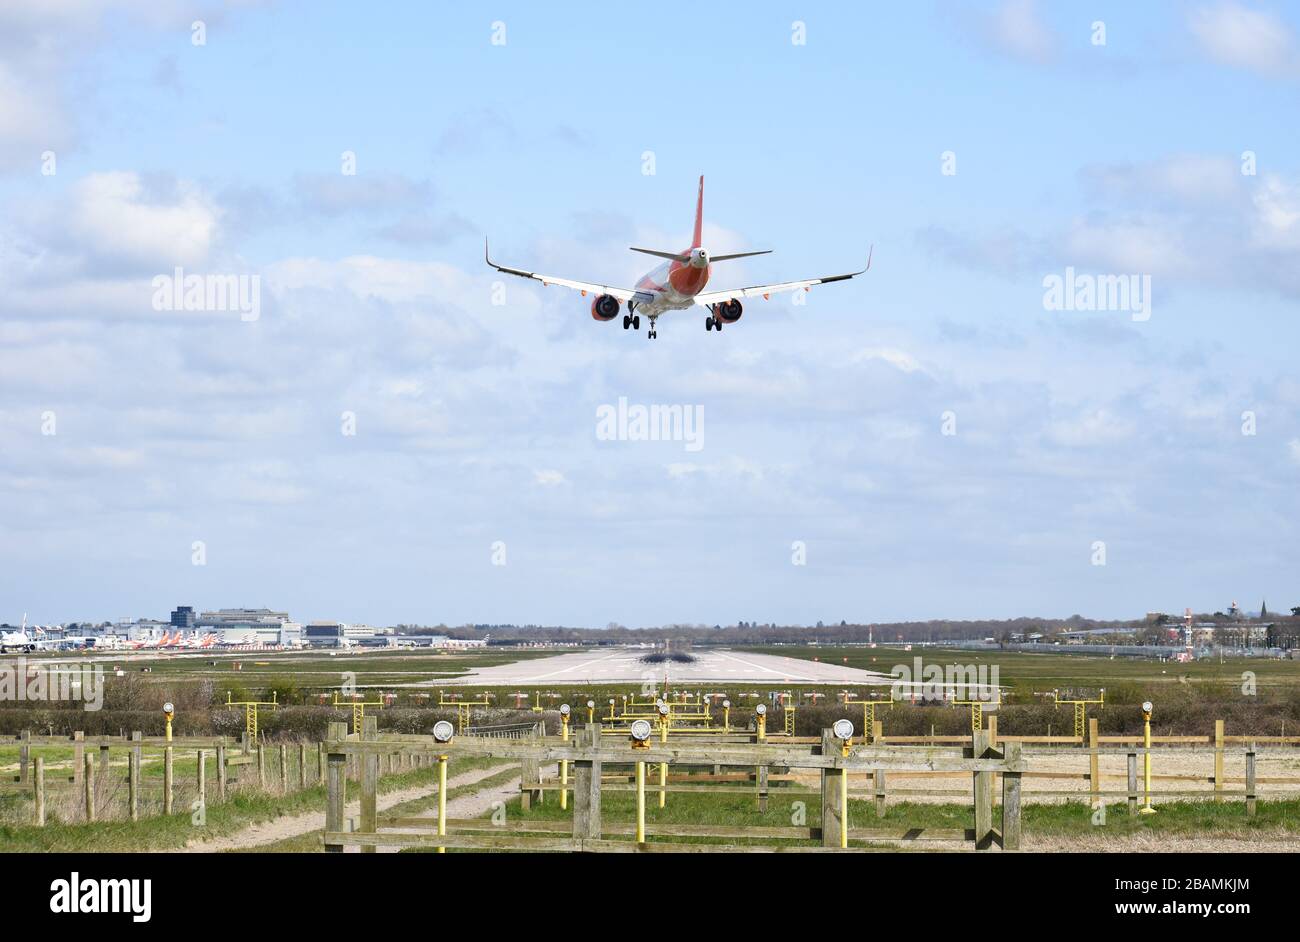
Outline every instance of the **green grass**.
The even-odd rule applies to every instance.
[[[323,853],[322,830],[315,830],[283,841],[229,851],[233,853]],[[473,783],[449,788],[447,792],[448,801],[489,788],[518,777],[519,773],[517,764],[509,763],[503,765],[499,772]],[[399,803],[380,813],[387,815],[415,816],[438,806],[436,789],[433,794]],[[476,768],[490,767],[498,763],[491,760],[480,760],[471,765],[464,763],[458,767],[449,762],[449,777]]]
[[[189,804],[177,798],[176,807],[184,809],[184,813],[167,816],[150,816],[133,823],[128,820],[87,823],[68,823],[51,820],[43,828],[28,824],[0,826],[0,852],[99,852],[154,851],[180,848],[192,840],[204,840],[230,835],[256,823],[324,809],[325,791],[324,786],[313,786],[284,796],[266,794],[255,791],[234,791],[225,802],[208,800],[205,825],[200,828],[191,823]],[[422,768],[383,777],[380,782],[380,794],[436,781],[436,768]],[[473,757],[451,761],[448,774],[456,774],[490,765],[492,760]],[[349,781],[348,790],[350,796],[356,793],[357,784]]]
[[[1176,801],[1158,803],[1156,816],[1130,816],[1124,801],[1108,805],[1104,825],[1094,824],[1094,809],[1084,800],[1060,804],[1026,805],[1021,824],[1025,835],[1060,837],[1103,834],[1117,838],[1136,833],[1184,837],[1256,831],[1280,831],[1300,835],[1300,800],[1258,801],[1255,817],[1247,817],[1244,802]],[[647,839],[676,843],[768,843],[813,844],[817,841],[717,838],[655,836],[656,825],[717,825],[731,827],[765,827],[816,826],[820,819],[819,795],[781,795],[777,787],[770,791],[767,812],[760,813],[754,796],[730,794],[714,796],[700,793],[669,794],[665,809],[658,809],[655,794],[647,795]],[[974,827],[973,812],[968,804],[894,802],[887,805],[885,817],[877,818],[873,801],[851,799],[850,820],[855,844],[870,844],[870,828],[903,829],[962,829]],[[607,823],[629,824],[635,821],[635,794],[628,792],[607,792],[602,795],[602,819]],[[572,810],[561,811],[558,802],[549,793],[546,803],[525,812],[516,798],[507,806],[507,815],[512,820],[571,821]],[[1001,807],[994,807],[994,826],[1000,827]],[[632,839],[610,835],[611,839]]]

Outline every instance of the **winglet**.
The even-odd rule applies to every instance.
[[[702,219],[704,178],[702,174],[699,179],[699,188],[693,235],[692,248],[700,247],[702,239]]]
[[[874,248],[874,244],[869,245],[869,253],[868,260],[866,266],[863,270],[864,273],[869,270],[871,266],[872,256]]]

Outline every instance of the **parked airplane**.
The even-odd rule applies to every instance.
[[[24,653],[28,653],[46,648],[46,642],[26,633],[27,618],[24,612],[20,630],[16,632],[0,631],[0,653],[8,653],[15,650]],[[37,635],[44,635],[43,630],[38,628]]]
[[[703,290],[711,276],[711,263],[771,253],[767,250],[711,256],[702,245],[703,176],[700,176],[692,245],[679,253],[634,247],[630,250],[668,260],[639,280],[635,288],[628,289],[540,274],[499,265],[492,261],[485,240],[485,259],[488,265],[504,273],[579,290],[584,297],[590,292],[596,295],[591,306],[592,318],[608,322],[618,317],[621,302],[627,303],[627,312],[623,317],[623,328],[639,330],[641,313],[649,319],[648,339],[657,338],[656,320],[667,311],[685,310],[699,304],[709,312],[705,319],[706,330],[718,330],[739,320],[743,312],[742,299],[762,296],[765,300],[775,293],[809,289],[816,285],[850,279],[869,270],[871,262],[870,249],[866,267],[859,271],[811,279],[709,292]]]

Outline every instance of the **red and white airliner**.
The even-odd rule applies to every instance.
[[[485,241],[486,263],[500,272],[579,290],[584,297],[589,292],[595,295],[591,307],[592,318],[609,322],[620,314],[620,302],[627,303],[627,313],[623,315],[623,328],[639,330],[641,314],[649,320],[648,338],[657,338],[656,321],[664,312],[685,310],[699,304],[709,312],[705,319],[706,330],[718,330],[739,320],[743,311],[741,299],[760,296],[766,300],[775,293],[809,289],[816,285],[850,279],[870,269],[871,250],[864,270],[804,280],[719,291],[704,291],[711,274],[711,263],[765,254],[771,250],[711,256],[701,244],[704,176],[700,176],[692,246],[681,252],[670,252],[634,247],[630,250],[668,260],[639,280],[635,288],[623,288],[547,275],[498,265],[490,259]]]

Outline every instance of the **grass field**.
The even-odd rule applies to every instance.
[[[1258,802],[1256,816],[1248,818],[1242,802],[1181,801],[1159,803],[1157,815],[1129,816],[1123,803],[1110,805],[1102,825],[1087,801],[1045,805],[1026,805],[1022,812],[1022,828],[1027,841],[1037,838],[1043,843],[1060,843],[1083,836],[1121,839],[1141,834],[1166,839],[1259,833],[1295,835],[1300,849],[1300,800]],[[754,796],[731,794],[714,796],[700,793],[671,794],[664,809],[658,808],[655,796],[648,797],[646,815],[647,839],[679,843],[776,843],[813,844],[812,840],[749,838],[655,837],[655,825],[725,825],[729,827],[768,827],[815,826],[820,819],[820,800],[817,795],[781,796],[775,787],[770,793],[767,813],[759,813]],[[889,803],[884,818],[878,818],[871,801],[850,799],[850,823],[854,846],[870,845],[869,828],[934,829],[972,828],[974,823],[970,805],[906,802]],[[629,792],[608,792],[601,797],[603,822],[629,824],[635,821],[635,795]],[[561,811],[558,802],[549,796],[546,803],[525,812],[517,799],[507,807],[508,820],[571,821],[571,811]],[[994,824],[1000,828],[1000,806],[994,808]]]
[[[106,852],[175,850],[190,842],[228,836],[254,824],[303,813],[324,811],[326,790],[319,785],[285,795],[265,794],[255,790],[235,790],[225,802],[209,799],[201,827],[193,823],[188,803],[175,805],[185,812],[167,817],[152,815],[132,824],[129,820],[99,821],[91,824],[50,820],[45,827],[11,823],[0,826],[0,850],[7,852]],[[380,794],[435,782],[437,771],[431,767],[385,776],[380,780]],[[449,761],[449,776],[494,765],[493,760],[471,757]],[[6,809],[13,815],[30,814],[30,797],[11,793],[2,800],[22,806]],[[357,784],[349,783],[349,794],[357,794]]]

